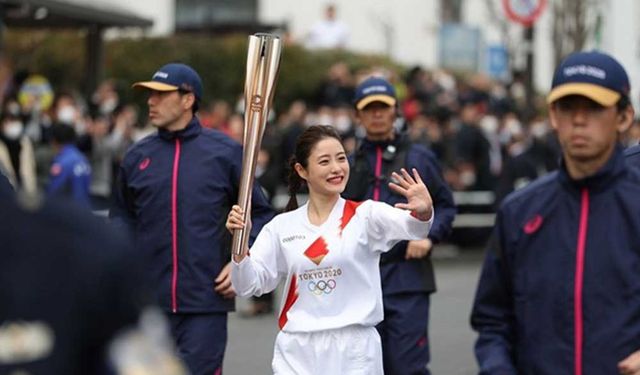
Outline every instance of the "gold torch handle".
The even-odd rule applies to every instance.
[[[269,112],[272,104],[279,67],[281,52],[281,42],[277,36],[269,34],[256,34],[249,37],[244,95],[245,106],[244,123],[242,170],[239,187],[238,205],[244,210],[243,219],[245,223],[249,223],[251,207],[252,191],[257,160]],[[251,229],[247,224],[244,229],[234,231],[232,246],[232,254],[241,255],[248,247],[249,236]]]

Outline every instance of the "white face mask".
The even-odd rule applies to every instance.
[[[8,139],[15,140],[19,138],[22,134],[23,130],[23,124],[19,121],[11,121],[7,123],[6,123],[3,128],[3,132],[4,136]]]
[[[332,123],[333,119],[331,115],[327,113],[320,113],[322,114],[318,114],[317,121],[318,124],[326,125],[330,125]]]
[[[548,128],[546,122],[542,121],[531,124],[530,131],[530,132],[532,136],[538,139],[541,139],[545,137],[548,131]]]
[[[476,176],[474,172],[470,171],[464,171],[460,173],[459,178],[463,186],[467,187],[473,185],[476,181]]]
[[[492,134],[496,133],[499,123],[498,125],[498,120],[493,116],[485,116],[480,122],[480,126],[483,131],[487,134]]]
[[[522,125],[517,119],[512,118],[505,121],[505,123],[501,133],[501,141],[504,145],[508,143],[515,138],[519,137],[523,134],[523,130]]]
[[[351,120],[348,115],[339,115],[335,118],[334,122],[336,129],[339,133],[344,133],[348,132],[351,128],[352,124],[351,125]]]
[[[100,104],[99,109],[101,114],[106,115],[111,114],[117,106],[119,101],[115,98],[109,98],[104,101]]]
[[[57,119],[59,123],[62,123],[72,125],[75,123],[76,117],[76,110],[73,106],[67,105],[64,106],[60,108],[59,108],[56,115],[57,115]]]

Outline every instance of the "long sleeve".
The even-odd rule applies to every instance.
[[[478,338],[475,345],[475,352],[480,370],[480,375],[517,374],[513,360],[514,356],[515,318],[513,308],[513,299],[510,280],[508,273],[508,261],[503,242],[501,224],[503,220],[499,214],[487,252],[477,289],[471,317],[471,327],[478,332]]]
[[[435,213],[434,209],[431,219],[427,221],[421,221],[412,216],[409,211],[404,210],[393,207],[385,203],[379,202],[369,201],[370,205],[368,216],[367,232],[371,250],[375,251],[384,252],[389,251],[398,242],[402,240],[418,240],[427,238],[429,232],[434,220]]]
[[[250,255],[246,256],[240,263],[232,262],[233,265],[231,274],[232,284],[237,294],[244,297],[253,295],[258,296],[273,291],[279,283],[282,274],[286,273],[279,247],[278,236],[273,231],[274,225],[271,223],[266,225],[259,234],[250,251]]]

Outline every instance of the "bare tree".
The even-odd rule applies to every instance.
[[[595,32],[598,22],[598,1],[594,0],[553,0],[549,2],[553,9],[552,28],[552,33],[554,53],[554,61],[556,66],[560,63],[562,59],[572,52],[581,50],[585,48],[589,36]]]

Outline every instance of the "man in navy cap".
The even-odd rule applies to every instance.
[[[150,81],[134,83],[134,87],[148,90],[149,121],[159,131],[135,144],[127,151],[120,168],[115,201],[110,213],[112,221],[131,230],[138,250],[148,257],[149,270],[154,280],[159,304],[168,314],[179,353],[193,375],[221,373],[227,334],[227,313],[234,308],[234,293],[230,280],[230,237],[225,228],[226,214],[236,202],[241,169],[242,150],[240,145],[220,132],[203,128],[196,114],[202,99],[202,82],[198,75],[190,66],[171,62],[154,73]],[[252,240],[273,213],[257,183],[252,194]]]
[[[637,273],[640,256],[640,173],[627,165],[619,142],[620,134],[630,127],[635,113],[629,101],[629,80],[624,68],[612,56],[599,52],[580,52],[569,55],[556,69],[548,98],[550,122],[557,133],[562,153],[562,161],[559,170],[542,177],[507,197],[499,209],[477,290],[470,323],[479,334],[475,348],[481,374],[534,374],[539,375],[640,374],[640,279]]]
[[[382,256],[380,265],[384,308],[384,321],[377,326],[381,338],[385,374],[430,374],[427,367],[430,357],[430,345],[428,337],[428,327],[430,296],[435,290],[435,281],[430,256],[433,245],[445,239],[450,231],[456,211],[451,191],[443,178],[440,166],[434,154],[423,145],[411,143],[407,136],[393,126],[398,116],[396,95],[393,87],[386,79],[379,77],[369,77],[356,88],[355,105],[357,119],[366,132],[366,137],[361,142],[354,155],[350,155],[351,174],[343,196],[348,199],[357,200],[373,199],[393,205],[405,201],[403,197],[388,189],[391,172],[404,168],[408,170],[415,168],[420,173],[432,196],[435,212],[435,219],[427,239],[419,241],[403,241]]]

